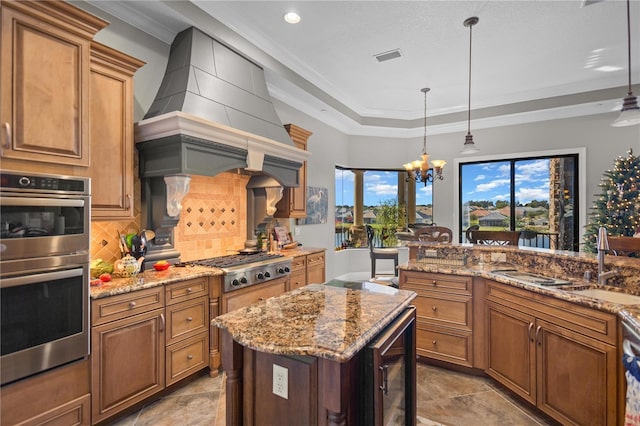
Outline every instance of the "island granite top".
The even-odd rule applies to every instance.
[[[284,294],[214,318],[212,324],[227,330],[235,341],[244,346],[262,352],[283,355],[308,355],[343,362],[347,361],[358,352],[407,307],[416,296],[414,292],[372,283],[363,283],[360,289],[345,288],[319,284],[312,284]]]

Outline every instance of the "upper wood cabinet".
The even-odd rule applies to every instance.
[[[0,71],[1,154],[4,168],[11,168],[29,171],[42,171],[43,167],[37,163],[48,163],[46,170],[86,175],[90,160],[89,135],[89,91],[91,38],[108,23],[63,1],[2,1],[0,12],[1,16]],[[85,168],[84,172],[73,167]]]
[[[300,186],[296,188],[285,188],[282,199],[276,205],[277,210],[273,216],[277,218],[304,218],[307,214],[306,209],[307,163],[304,161],[299,173]],[[292,124],[286,124],[285,127],[296,147],[300,149],[306,150],[308,138],[313,133]]]
[[[90,131],[91,151],[90,172],[92,180],[92,220],[111,220],[132,218],[134,214],[133,204],[134,179],[133,108],[133,74],[145,63],[94,41],[91,45],[90,90]]]

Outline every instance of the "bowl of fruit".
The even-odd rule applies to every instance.
[[[157,262],[153,265],[153,266],[156,271],[163,271],[167,270],[170,266],[170,263],[165,260],[161,260]]]

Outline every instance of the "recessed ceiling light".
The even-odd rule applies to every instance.
[[[301,19],[300,15],[295,12],[291,11],[286,13],[285,12],[284,19],[287,23],[294,24],[299,23]]]

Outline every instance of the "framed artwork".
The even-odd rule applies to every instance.
[[[327,188],[309,186],[307,189],[307,204],[306,202],[307,217],[305,218],[298,219],[298,225],[315,224],[323,224],[327,222],[328,210],[328,192]]]

